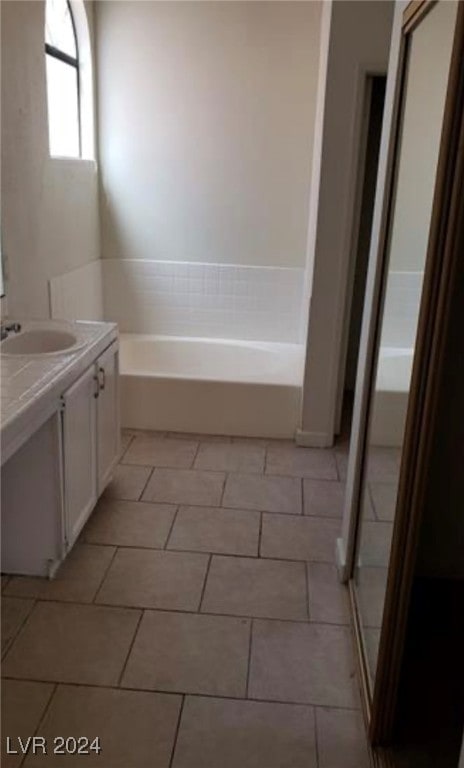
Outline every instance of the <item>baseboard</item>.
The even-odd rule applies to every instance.
[[[327,448],[332,447],[334,442],[332,434],[321,432],[314,432],[297,429],[295,435],[295,441],[297,445],[304,447]]]

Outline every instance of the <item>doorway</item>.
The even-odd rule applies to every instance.
[[[368,75],[366,79],[363,112],[363,123],[356,189],[353,234],[346,307],[339,382],[336,427],[336,434],[348,435],[350,431],[361,331],[373,215],[386,87],[386,75]]]

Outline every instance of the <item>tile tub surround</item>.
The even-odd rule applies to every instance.
[[[302,311],[304,268],[260,267],[220,264],[127,259],[102,259],[54,278],[49,282],[51,316],[62,319],[96,320],[104,317],[117,323],[123,333],[252,340],[288,343],[300,343],[303,339]]]
[[[254,267],[208,263],[174,262],[122,259],[102,259],[102,268],[105,317],[117,323],[123,333],[151,334],[268,341],[287,343],[301,342],[301,319],[304,270],[296,268]]]
[[[156,764],[163,768],[212,768],[222,764],[228,768],[369,768],[356,681],[345,586],[340,585],[329,549],[339,523],[340,479],[326,480],[335,452],[317,454],[302,447],[291,451],[287,442],[223,438],[219,441],[197,435],[163,435],[131,430],[123,435],[125,450],[113,483],[83,531],[75,553],[51,584],[40,579],[3,578],[3,733],[13,735],[98,732],[102,739],[103,753],[87,763],[92,768],[125,768],[130,763],[143,768]],[[279,457],[279,471],[284,457],[289,476],[269,474],[265,469]],[[17,768],[20,762],[3,755],[7,768]],[[138,474],[120,474],[125,470],[143,470]],[[28,757],[23,766],[36,764]]]

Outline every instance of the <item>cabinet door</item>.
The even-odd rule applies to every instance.
[[[118,381],[118,346],[116,342],[110,346],[100,357],[97,362],[99,385],[99,396],[97,402],[97,460],[98,482],[98,496],[102,493],[109,481],[115,465],[118,460],[120,445],[119,402]]]
[[[71,388],[63,395],[63,437],[65,520],[67,547],[71,547],[97,501],[96,454],[96,399],[98,383],[94,366],[91,366]]]

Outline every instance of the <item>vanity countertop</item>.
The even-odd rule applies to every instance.
[[[50,355],[9,355],[0,353],[1,416],[0,427],[2,446],[2,464],[18,448],[30,425],[43,422],[46,417],[59,407],[59,398],[63,393],[92,363],[105,348],[119,337],[116,323],[76,321],[68,324],[77,340],[77,348]],[[44,321],[28,321],[24,323],[24,329],[44,328]],[[47,327],[54,328],[54,320],[46,321]],[[56,327],[62,327],[60,323],[56,320]]]

